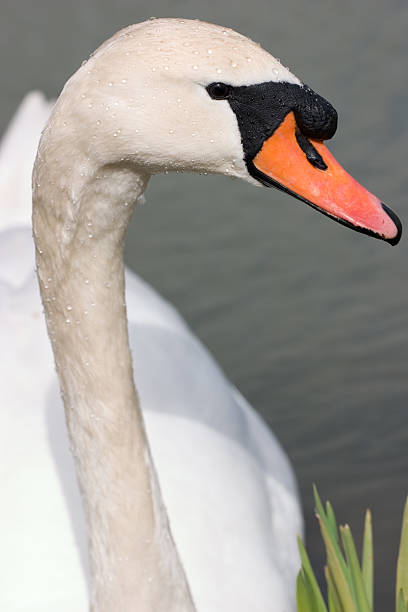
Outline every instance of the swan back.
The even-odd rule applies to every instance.
[[[33,277],[33,263],[34,247],[31,235],[31,173],[41,132],[50,114],[53,102],[46,100],[42,93],[35,91],[31,91],[24,97],[0,142],[0,282],[2,286],[0,293],[2,303],[10,293],[23,285],[29,277]]]
[[[41,92],[33,91],[25,96],[8,127],[0,143],[0,231],[16,225],[31,225],[31,173],[41,132],[49,116],[53,102],[47,101]]]

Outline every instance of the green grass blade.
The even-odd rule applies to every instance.
[[[400,544],[397,567],[396,592],[398,598],[396,604],[397,612],[400,612],[399,601],[401,591],[405,606],[408,604],[408,500],[407,498],[404,511],[401,536]]]
[[[330,529],[336,541],[339,542],[339,538],[338,533],[337,524],[334,511],[329,501],[327,501],[326,504],[326,513],[329,526],[330,524]]]
[[[337,558],[339,563],[341,567],[342,572],[348,584],[350,592],[353,588],[351,580],[349,568],[347,566],[338,542],[337,527],[334,533],[330,525],[330,519],[327,517],[320,499],[316,486],[313,486],[314,495],[316,507],[317,514],[320,522],[325,526],[326,531],[329,536]]]
[[[340,527],[340,531],[343,545],[344,548],[353,586],[353,591],[355,603],[356,603],[358,612],[371,612],[367,599],[365,587],[359,562],[352,534],[349,526],[345,525],[344,527]]]
[[[296,592],[297,612],[314,612],[314,597],[310,595],[310,590],[306,584],[305,575],[301,569],[298,574],[297,578],[296,587]]]
[[[331,574],[329,568],[325,565],[325,574],[328,590],[328,596],[329,612],[344,612],[344,610],[340,600]]]
[[[407,608],[405,603],[403,593],[401,589],[398,593],[397,604],[397,612],[407,612]]]
[[[333,582],[338,593],[341,604],[346,612],[358,612],[352,594],[352,588],[349,584],[343,568],[345,564],[344,559],[342,564],[331,536],[328,531],[324,521],[319,517],[320,528],[326,548],[329,570],[333,578]],[[346,567],[347,572],[350,571]]]
[[[370,607],[370,610],[373,610],[373,580],[374,576],[373,553],[373,544],[372,521],[370,509],[366,511],[364,530],[362,561],[362,574],[368,603]]]
[[[313,612],[327,612],[327,609],[324,600],[317,582],[306,551],[302,541],[298,536],[298,546],[302,564],[302,569],[304,581],[306,586],[310,587],[310,590],[313,596],[314,602]]]

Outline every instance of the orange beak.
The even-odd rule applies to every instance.
[[[258,178],[267,184],[277,187],[304,201],[324,214],[353,229],[384,240],[392,244],[397,244],[401,236],[401,224],[397,216],[377,198],[356,181],[341,167],[327,148],[321,141],[307,139],[298,132],[294,113],[290,112],[273,134],[264,143],[252,162],[257,172]]]

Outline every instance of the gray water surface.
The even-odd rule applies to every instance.
[[[148,204],[137,210],[127,239],[126,262],[175,304],[230,377],[272,427],[292,459],[301,488],[307,522],[308,545],[314,565],[323,566],[320,538],[313,516],[312,481],[318,484],[321,494],[333,500],[339,520],[346,522],[360,535],[364,509],[370,505],[374,516],[377,589],[377,610],[389,610],[393,604],[394,572],[403,502],[408,490],[408,412],[407,240],[395,248],[346,229],[277,191],[254,187],[222,177],[168,175],[153,178],[146,194]],[[117,1],[77,0],[66,3],[49,0],[4,2],[0,9],[0,66],[2,87],[0,127],[4,128],[23,94],[36,87],[55,97],[66,79],[100,42],[120,27],[153,15],[195,17],[234,27],[258,41],[287,64],[301,78],[333,103],[340,115],[339,130],[330,147],[344,166],[360,181],[397,211],[404,224],[407,219],[407,102],[408,4],[398,1],[255,0],[242,5],[226,0],[209,2],[170,0]]]

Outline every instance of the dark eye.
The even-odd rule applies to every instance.
[[[228,98],[231,92],[231,88],[229,85],[219,82],[209,84],[206,88],[211,98],[219,100],[226,99]]]

